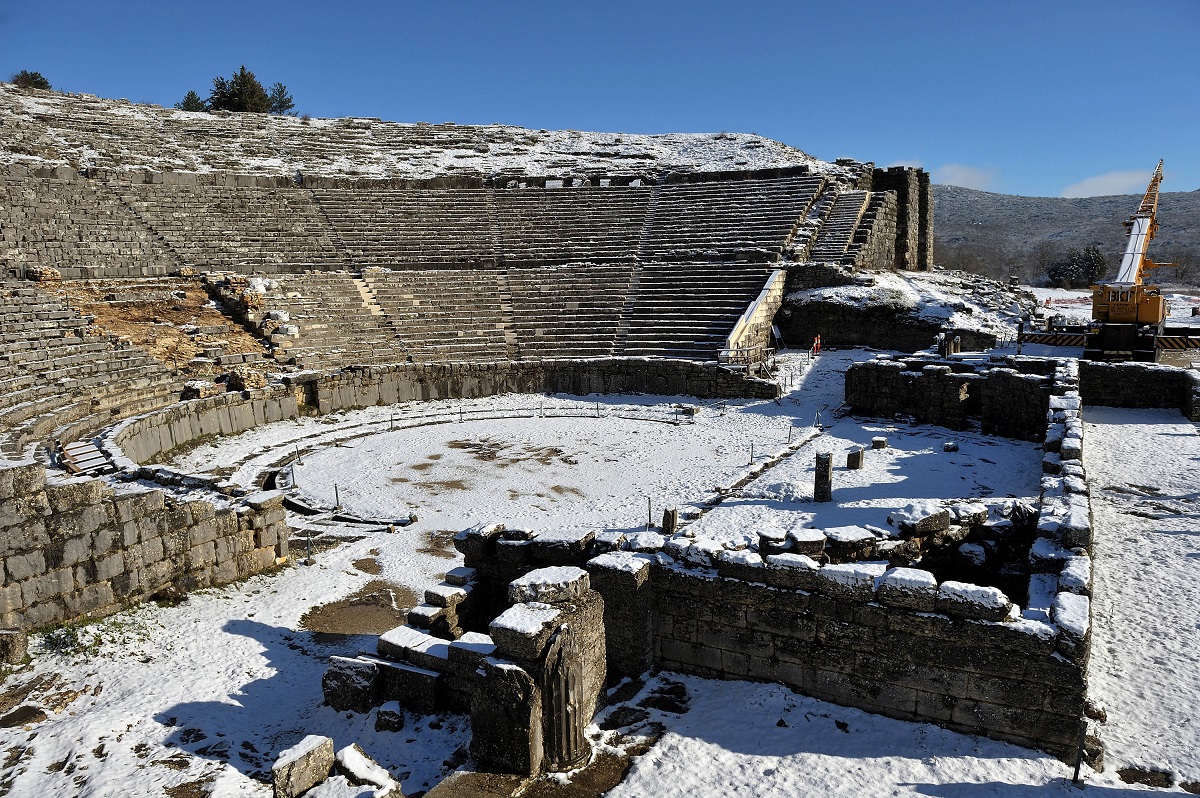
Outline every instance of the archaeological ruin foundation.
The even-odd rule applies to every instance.
[[[931,188],[925,171],[844,160],[826,164],[794,150],[702,170],[685,157],[695,140],[663,137],[671,156],[567,158],[533,132],[496,126],[406,125],[347,119],[322,124],[182,114],[84,97],[45,97],[35,114],[17,89],[0,87],[0,104],[23,121],[0,170],[0,542],[0,628],[15,632],[112,613],[138,601],[235,581],[289,562],[286,490],[249,489],[163,465],[171,456],[215,437],[354,409],[505,394],[626,394],[779,400],[785,388],[770,368],[778,349],[863,344],[925,350],[939,333],[967,351],[995,343],[997,336],[913,317],[900,305],[856,311],[796,303],[797,291],[870,284],[875,273],[929,270],[933,265]],[[1197,418],[1196,380],[1180,370],[1038,358],[939,357],[924,353],[866,359],[845,373],[844,412],[858,418],[899,419],[1042,445],[1039,499],[994,510],[966,496],[936,504],[915,501],[889,530],[866,526],[745,531],[752,543],[727,549],[696,538],[677,513],[652,537],[589,528],[529,529],[491,522],[460,531],[453,543],[463,559],[408,612],[408,623],[378,636],[374,650],[333,656],[323,680],[325,700],[337,710],[362,713],[392,701],[415,713],[459,713],[471,719],[470,753],[477,767],[521,774],[572,770],[591,755],[584,731],[617,681],[658,669],[713,678],[774,682],[823,700],[1046,750],[1069,761],[1081,749],[1097,765],[1102,751],[1085,727],[1089,664],[1092,520],[1082,457],[1082,405],[1139,402],[1124,389],[1135,380],[1161,382],[1160,402]],[[815,500],[838,502],[838,474],[878,455],[866,447],[829,455],[791,438],[784,457],[814,461]],[[315,738],[287,753],[277,781],[306,780],[293,766],[310,755],[333,768],[332,746]],[[289,142],[288,168],[262,167],[281,139]],[[436,171],[434,153],[457,153],[463,170]],[[755,137],[731,137],[740,156],[769,147]],[[513,151],[548,151],[535,175]],[[173,343],[153,356],[149,344],[169,334]]]

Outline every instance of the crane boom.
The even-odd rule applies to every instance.
[[[1129,229],[1127,243],[1115,283],[1142,285],[1146,269],[1154,267],[1152,262],[1148,262],[1145,256],[1150,242],[1157,232],[1156,214],[1159,194],[1159,186],[1163,178],[1162,173],[1163,162],[1161,159],[1150,182],[1139,209],[1125,224]]]

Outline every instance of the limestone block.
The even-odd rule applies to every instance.
[[[466,632],[459,640],[451,641],[448,647],[448,661],[476,670],[484,658],[494,656],[496,646],[487,635],[474,632]]]
[[[848,563],[826,565],[816,573],[816,589],[823,594],[835,598],[859,601],[872,601],[875,595],[874,583],[887,569],[887,565],[876,563]]]
[[[212,565],[216,562],[216,555],[214,543],[210,542],[196,547],[187,549],[184,556],[185,568],[189,571],[200,570]]]
[[[417,714],[432,714],[445,710],[446,684],[444,675],[435,671],[404,663],[377,661],[378,675],[376,683],[376,698],[381,701],[395,701],[405,708]]]
[[[716,555],[714,564],[720,576],[743,581],[766,583],[765,566],[762,558],[758,552],[747,550],[732,551],[728,550],[721,550]]]
[[[513,605],[489,624],[490,635],[497,647],[497,653],[501,656],[532,661],[540,657],[559,622],[562,614],[559,610],[547,604],[530,603]]]
[[[425,603],[440,607],[452,608],[456,607],[468,598],[471,591],[469,587],[465,588],[443,582],[426,590],[424,596]]]
[[[890,568],[884,574],[878,585],[877,592],[878,600],[885,605],[902,608],[918,612],[935,612],[937,596],[937,581],[931,572],[909,568]]]
[[[188,547],[193,548],[208,543],[217,539],[216,525],[212,519],[197,519],[196,523],[188,529]]]
[[[0,663],[10,665],[18,665],[24,663],[27,655],[28,638],[26,632],[14,630],[0,630]]]
[[[399,703],[394,701],[384,703],[377,711],[375,723],[375,732],[397,732],[403,730],[405,723],[404,711]]]
[[[823,554],[827,540],[825,533],[821,530],[806,527],[807,522],[798,522],[789,529],[787,535],[791,544],[789,548],[790,553],[819,557]]]
[[[22,587],[21,583],[13,582],[0,589],[0,617],[17,611],[25,607]]]
[[[75,586],[74,573],[72,569],[64,569],[42,574],[21,583],[23,606],[31,608],[36,604],[56,598],[74,590]]]
[[[322,678],[322,689],[325,703],[337,711],[352,711],[362,713],[368,712],[374,704],[378,668],[375,662],[359,658],[351,658],[331,656],[329,665]]]
[[[937,597],[937,611],[948,615],[979,620],[1000,621],[1008,617],[1012,605],[1008,598],[1000,589],[947,580],[939,586]]]
[[[854,561],[873,558],[876,553],[878,539],[875,534],[859,526],[845,526],[826,529],[824,533],[826,539],[825,550],[831,561],[836,562]]]
[[[334,744],[331,738],[315,735],[309,735],[296,745],[281,752],[272,767],[272,778],[275,798],[297,798],[315,786],[325,781],[333,769],[335,762]]]
[[[53,512],[63,513],[98,504],[103,494],[103,481],[87,478],[76,478],[59,482],[50,483],[45,486],[45,492]]]
[[[113,589],[109,583],[103,582],[87,586],[83,589],[63,595],[63,602],[69,617],[81,617],[112,606],[117,602]]]
[[[950,528],[950,512],[931,501],[923,500],[912,503],[889,514],[888,523],[906,537],[922,537]]]
[[[806,555],[788,552],[774,555],[769,555],[766,559],[766,579],[768,586],[804,590],[815,590],[817,585],[817,574],[821,568],[817,562]]]
[[[1090,558],[1086,555],[1068,557],[1064,562],[1059,575],[1058,585],[1060,590],[1081,595],[1090,595],[1092,579],[1092,563]]]
[[[369,786],[375,789],[372,795],[382,798],[400,795],[400,786],[387,771],[373,760],[356,743],[337,751],[336,758],[337,771],[351,784],[357,786]]]
[[[23,513],[11,515],[12,524],[6,523],[4,519],[5,512],[0,508],[0,557],[4,557],[26,553],[46,547],[51,543],[44,520],[40,518],[32,519]]]
[[[587,571],[573,566],[552,566],[531,571],[510,583],[508,587],[508,598],[510,602],[539,602],[545,604],[554,604],[577,599],[590,589],[590,581]]]
[[[587,551],[596,536],[596,530],[559,530],[539,533],[530,545],[529,554],[533,562],[555,565],[572,565],[582,563]]]
[[[543,756],[542,695],[533,678],[516,664],[494,659],[484,661],[482,684],[471,697],[471,722],[472,734],[470,754],[481,766],[502,772],[532,774],[541,771]]]
[[[125,570],[125,554],[121,551],[117,551],[105,557],[95,560],[95,578],[99,581],[106,581],[124,572]]]
[[[14,554],[4,559],[4,572],[8,582],[21,582],[45,573],[47,568],[44,555],[41,550],[36,550],[23,554]]]

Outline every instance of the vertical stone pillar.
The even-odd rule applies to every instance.
[[[864,462],[864,451],[863,447],[856,447],[847,454],[846,467],[853,470],[859,470],[863,468]]]
[[[814,489],[814,502],[832,502],[832,453],[816,453],[816,467]]]
[[[534,570],[510,583],[507,596],[514,604],[489,624],[496,656],[485,661],[483,685],[472,695],[472,755],[483,765],[505,771],[534,774],[544,769],[565,770],[575,767],[590,754],[584,730],[603,702],[606,667],[603,598],[590,587],[589,573],[577,567],[558,566]]]
[[[653,664],[653,597],[650,579],[651,559],[649,555],[641,555],[630,552],[611,552],[594,558],[586,563],[594,589],[603,597],[608,678],[637,677],[649,670]]]
[[[675,534],[678,526],[678,508],[664,509],[661,531],[664,536],[670,536]]]

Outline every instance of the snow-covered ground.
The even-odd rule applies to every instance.
[[[1090,672],[1092,691],[1108,709],[1108,721],[1103,731],[1112,762],[1171,769],[1183,781],[1200,782],[1200,619],[1200,492],[1196,480],[1200,441],[1196,426],[1174,411],[1087,407],[1085,461],[1091,485],[1096,530],[1094,626]]]
[[[788,294],[788,302],[794,305],[809,302],[827,302],[859,307],[883,307],[927,321],[958,329],[988,333],[1003,341],[1014,337],[1016,324],[1035,308],[1036,302],[1027,289],[1015,289],[1007,284],[964,272],[934,270],[929,272],[899,272],[879,271],[865,273],[870,279],[862,284],[810,289]]]
[[[332,735],[338,748],[356,741],[413,792],[430,788],[455,762],[445,763],[470,736],[465,719],[411,716],[400,733],[376,733],[371,715],[340,714],[318,704],[326,657],[372,647],[372,637],[335,638],[304,631],[299,619],[310,608],[346,597],[376,577],[420,591],[458,561],[429,550],[428,536],[481,520],[507,520],[545,529],[580,524],[629,529],[644,523],[647,494],[656,517],[666,505],[694,506],[786,450],[789,436],[807,443],[696,522],[692,533],[717,538],[787,516],[819,525],[884,522],[888,510],[914,498],[998,498],[1034,495],[1040,470],[1037,446],[932,427],[838,417],[844,368],[869,352],[833,352],[805,371],[797,356],[783,360],[791,391],[781,402],[704,403],[693,424],[674,425],[674,404],[699,404],[679,397],[507,397],[369,410],[275,425],[199,448],[174,464],[192,471],[218,470],[250,485],[265,467],[302,453],[294,473],[302,491],[329,503],[335,481],[343,504],[366,515],[419,517],[394,533],[378,531],[318,554],[314,563],[197,594],[176,607],[141,606],[90,626],[38,638],[35,661],[4,684],[5,692],[43,678],[26,702],[47,708],[47,720],[0,729],[0,785],[13,795],[158,796],[187,784],[219,796],[267,796],[271,789],[260,780],[277,753],[311,733]],[[1168,766],[1181,780],[1200,779],[1200,731],[1187,715],[1198,703],[1200,615],[1194,572],[1200,549],[1190,510],[1189,467],[1200,454],[1200,436],[1176,413],[1089,410],[1088,467],[1097,489],[1097,592],[1093,682],[1109,713],[1109,762]],[[680,678],[693,698],[687,714],[655,713],[668,731],[612,795],[1051,795],[1071,793],[1068,766],[1047,755],[922,724],[906,724],[798,696],[781,687]],[[803,500],[811,485],[812,453],[822,449],[838,453],[878,435],[889,437],[889,450],[871,451],[864,472],[835,471],[835,495],[843,507],[818,514]],[[1113,796],[1141,789],[1121,783],[1111,768],[1087,780]],[[378,560],[383,572],[373,577],[354,565],[365,558]],[[958,441],[959,453],[941,451],[945,440]]]
[[[558,176],[656,174],[664,170],[690,172],[769,169],[801,166],[836,178],[856,174],[855,170],[816,159],[797,149],[754,134],[720,132],[646,135],[634,133],[536,130],[507,125],[405,124],[366,118],[304,119],[280,116],[245,118],[182,111],[85,95],[24,91],[0,84],[0,112],[14,121],[12,141],[0,141],[0,164],[67,165],[125,170],[148,169],[205,173],[222,170],[276,176],[299,172],[330,177],[375,178],[427,178],[445,174]]]

